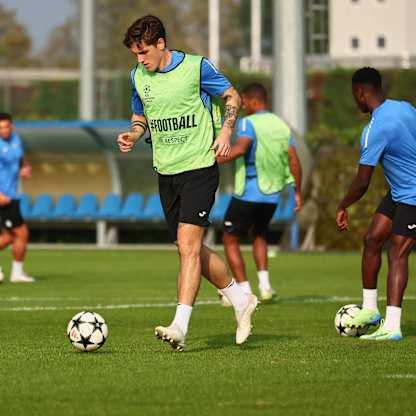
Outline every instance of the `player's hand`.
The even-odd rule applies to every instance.
[[[23,165],[20,170],[20,175],[22,178],[29,179],[31,176],[31,166],[27,164]]]
[[[301,194],[299,191],[296,191],[295,196],[295,204],[296,202],[295,208],[295,212],[298,212],[301,208],[303,204],[303,202]]]
[[[338,230],[339,231],[347,231],[349,227],[348,220],[348,213],[347,209],[342,208],[338,208],[336,212],[336,222]]]
[[[0,193],[0,206],[3,206],[8,204],[12,201],[11,200],[9,197],[2,193]]]
[[[117,143],[121,152],[126,153],[132,150],[135,145],[137,141],[137,137],[131,132],[125,132],[120,134],[119,134],[117,138]]]
[[[212,148],[215,152],[215,157],[226,157],[230,154],[231,146],[230,141],[230,137],[228,137],[228,135],[221,133],[220,134],[214,142],[212,146]]]

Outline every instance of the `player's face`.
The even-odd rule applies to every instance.
[[[366,96],[365,91],[361,86],[357,85],[353,85],[352,88],[352,93],[354,97],[357,107],[364,113],[368,113],[370,110],[367,104]]]
[[[252,114],[256,112],[255,107],[255,100],[243,94],[242,97],[242,107],[245,113],[249,115],[250,114]]]
[[[148,71],[152,72],[156,71],[159,67],[164,54],[165,44],[163,39],[159,39],[155,45],[149,45],[144,42],[137,43],[133,43],[130,49],[133,54],[137,56],[137,61],[142,64],[146,69]]]
[[[0,137],[4,139],[9,139],[12,133],[12,124],[10,121],[6,120],[2,120],[1,122],[0,120]]]

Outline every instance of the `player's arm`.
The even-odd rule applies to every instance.
[[[131,120],[131,128],[129,132],[120,133],[117,138],[117,142],[121,152],[125,153],[131,151],[135,145],[145,133],[147,129],[147,121],[144,115],[133,114]]]
[[[219,164],[223,164],[234,160],[241,156],[245,155],[248,151],[251,145],[251,139],[247,137],[240,137],[231,147],[230,151],[228,155],[229,156],[223,156],[217,157],[217,161]]]
[[[236,89],[231,86],[220,96],[225,100],[224,120],[222,128],[217,138],[214,142],[212,147],[215,151],[215,156],[227,157],[230,153],[231,147],[230,142],[231,138],[236,122],[238,114],[241,104],[241,99]]]
[[[294,178],[295,182],[295,200],[296,202],[295,211],[299,211],[302,205],[301,187],[302,177],[302,171],[300,162],[295,146],[289,145],[288,151],[289,163],[290,170]]]
[[[117,138],[117,142],[121,152],[125,153],[131,151],[135,145],[145,133],[147,129],[147,121],[144,115],[144,107],[136,88],[134,79],[134,75],[137,68],[137,65],[130,73],[131,99],[131,106],[132,112],[131,123],[131,127],[130,131],[119,134]]]
[[[360,164],[356,175],[350,185],[347,193],[338,206],[336,213],[336,220],[337,226],[339,231],[343,231],[348,230],[348,215],[347,208],[359,200],[366,192],[369,186],[373,172],[374,166]]]
[[[31,174],[31,166],[27,159],[24,157],[23,156],[20,160],[20,175],[21,177],[26,179],[30,178]]]

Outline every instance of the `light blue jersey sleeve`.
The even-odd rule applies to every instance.
[[[207,58],[203,58],[201,69],[201,90],[206,93],[212,96],[217,97],[222,95],[225,91],[231,87],[231,84],[225,76],[221,73],[217,69],[212,62],[210,62]]]
[[[130,73],[131,95],[131,107],[132,113],[139,115],[143,115],[144,113],[144,108],[141,100],[137,92],[135,85],[134,79],[135,73],[137,66],[136,67],[132,69]]]
[[[372,166],[376,166],[382,155],[388,145],[388,135],[385,129],[380,126],[380,120],[375,121],[373,117],[370,122],[363,130],[360,143],[361,145],[361,152],[359,164]]]
[[[255,140],[256,136],[253,125],[252,124],[250,120],[246,118],[244,118],[239,121],[237,131],[237,139],[244,137],[246,137],[253,141]]]

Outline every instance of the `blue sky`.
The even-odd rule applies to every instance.
[[[75,7],[74,0],[0,0],[0,4],[8,9],[13,9],[17,11],[17,19],[26,26],[32,39],[34,51],[38,51],[44,45],[51,30],[66,21],[66,19],[75,13]]]

